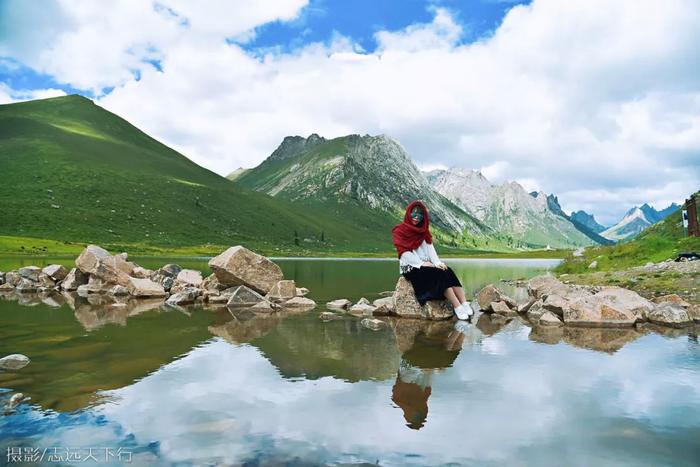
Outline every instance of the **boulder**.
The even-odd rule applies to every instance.
[[[37,292],[38,287],[38,283],[30,280],[26,278],[22,278],[15,288],[16,292],[23,293],[32,293]]]
[[[5,274],[4,272],[0,272],[0,285],[4,284],[5,282]]]
[[[132,271],[131,275],[134,277],[142,279],[150,279],[154,273],[154,271],[145,268],[140,266],[135,266]]]
[[[297,296],[296,292],[297,290],[294,280],[282,280],[274,284],[266,296],[269,301],[280,302],[289,300]]]
[[[11,411],[15,409],[25,398],[24,394],[20,392],[21,393],[16,393],[11,397],[6,406],[6,411]]]
[[[14,290],[14,286],[8,283],[2,283],[4,284],[0,284],[0,292],[7,291],[12,291]]]
[[[386,326],[386,324],[383,320],[366,318],[361,320],[360,324],[364,327],[374,331],[380,330]]]
[[[5,283],[9,284],[13,287],[16,287],[19,282],[21,281],[22,277],[17,271],[10,271],[5,274]]]
[[[352,304],[351,300],[345,299],[339,299],[328,302],[325,306],[329,309],[336,310],[347,310]]]
[[[38,282],[39,278],[39,274],[41,273],[41,269],[35,266],[27,266],[19,269],[18,272],[21,277],[30,281],[34,282]]]
[[[166,295],[164,288],[159,284],[148,279],[140,279],[131,277],[128,281],[127,288],[132,296],[137,297],[162,297]]]
[[[300,288],[296,288],[296,292],[295,290],[296,295],[301,297],[305,296],[309,293],[309,289],[304,287]]]
[[[174,279],[176,278],[180,271],[182,271],[182,267],[177,264],[170,263],[165,265],[157,270],[156,273],[162,276],[170,277]]]
[[[687,309],[690,318],[695,322],[700,322],[700,305],[690,305]]]
[[[62,265],[56,264],[52,264],[47,266],[42,269],[42,273],[45,274],[56,282],[63,280],[67,276],[68,272],[69,272],[67,268]]]
[[[676,294],[669,294],[654,298],[652,302],[659,304],[666,302],[676,304],[685,308],[690,307],[690,303],[686,301]]]
[[[519,305],[518,304],[517,312],[521,314],[526,314],[530,309],[537,301],[538,300],[534,297],[530,297],[528,301]]]
[[[263,299],[263,300],[249,308],[256,312],[272,312],[276,311],[280,309],[280,305],[268,301]]]
[[[487,308],[491,310],[495,313],[505,316],[513,316],[517,315],[517,311],[512,309],[503,301],[498,301],[496,302],[491,302]]]
[[[110,256],[109,252],[96,245],[88,245],[81,253],[75,261],[77,268],[85,274],[93,274],[96,270],[98,265],[99,259],[111,257]]]
[[[517,309],[517,303],[494,286],[490,284],[481,289],[476,295],[476,300],[481,310],[486,311],[491,311],[490,307],[491,303],[498,302],[503,302],[510,308]]]
[[[676,327],[682,327],[689,324],[693,321],[687,309],[678,304],[670,302],[664,302],[657,305],[653,310],[648,313],[647,318],[650,322],[662,325]]]
[[[370,304],[369,300],[364,297],[360,298],[356,304],[357,305],[370,305]]]
[[[376,310],[376,307],[368,304],[363,304],[357,303],[349,308],[347,312],[354,316],[372,316],[374,311]]]
[[[595,260],[589,264],[588,267],[590,269],[596,269],[598,265],[598,264],[597,260]]]
[[[386,308],[389,312],[393,312],[394,310],[394,301],[393,297],[385,297],[374,300],[373,305],[378,308],[382,307]]]
[[[263,294],[267,293],[275,284],[283,279],[283,275],[279,266],[267,258],[257,254],[241,246],[236,246],[228,249],[208,262],[220,283],[230,286],[244,285]]]
[[[222,291],[228,288],[227,286],[220,283],[217,278],[215,274],[212,273],[203,280],[200,288],[209,291]]]
[[[30,359],[26,356],[22,354],[12,354],[4,357],[0,359],[0,369],[5,370],[17,370],[22,368],[26,366],[30,363]]]
[[[283,306],[286,308],[293,308],[297,309],[302,308],[313,308],[317,305],[313,300],[305,297],[293,297],[293,298],[284,302]]]
[[[177,275],[176,279],[176,283],[178,283],[193,287],[200,287],[203,281],[202,275],[200,271],[189,269],[182,269]]]
[[[567,286],[554,277],[547,275],[533,277],[528,283],[528,292],[531,297],[538,299],[550,294],[567,290]]]
[[[545,326],[560,326],[564,324],[557,315],[550,311],[546,311],[538,320],[538,324]]]
[[[526,314],[528,319],[533,323],[537,323],[542,315],[547,311],[543,306],[543,300],[539,299],[534,302],[528,310]]]
[[[179,292],[169,296],[166,300],[165,303],[172,305],[178,305],[194,303],[196,299],[200,296],[202,292],[200,289],[193,287],[189,287]]]
[[[90,273],[90,277],[95,277],[100,279],[105,283],[127,286],[134,268],[133,263],[127,262],[122,255],[108,256],[97,258],[96,262]]]
[[[72,268],[68,273],[64,279],[61,284],[61,289],[66,291],[70,291],[77,290],[78,287],[87,283],[90,277],[77,268]]]
[[[253,290],[245,286],[241,285],[233,288],[230,293],[230,298],[227,303],[227,307],[250,307],[262,302],[266,301],[262,296]]]
[[[454,312],[452,305],[446,300],[436,300],[428,301],[425,305],[421,306],[416,299],[412,284],[408,280],[401,276],[397,282],[394,294],[394,312],[398,317],[413,318],[431,320],[438,320],[449,319],[453,316]]]
[[[124,296],[129,294],[129,290],[125,286],[119,285],[115,285],[109,289],[108,288],[107,293],[114,296]]]
[[[619,327],[632,326],[638,321],[645,319],[648,313],[654,309],[653,304],[632,291],[618,287],[607,287],[593,295],[586,295],[569,302],[568,308],[564,310],[563,317],[564,322],[569,325],[599,327]]]

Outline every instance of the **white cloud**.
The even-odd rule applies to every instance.
[[[5,104],[28,100],[41,99],[53,97],[57,97],[66,95],[66,93],[59,89],[37,89],[25,91],[19,91],[12,89],[4,83],[0,82],[0,104]]]
[[[309,44],[288,54],[273,48],[263,55],[251,54],[225,38],[252,38],[258,25],[277,20],[292,20],[299,15],[305,1],[210,3],[206,5],[170,0],[155,9],[147,2],[121,2],[105,13],[100,4],[67,2],[48,9],[57,22],[53,23],[38,13],[15,24],[16,28],[50,24],[38,37],[19,35],[0,47],[0,52],[71,85],[99,92],[104,86],[117,86],[97,102],[221,175],[241,166],[251,167],[262,161],[286,135],[318,133],[330,137],[353,133],[388,133],[403,143],[420,166],[499,167],[498,179],[527,180],[529,186],[556,193],[566,210],[585,208],[605,222],[612,222],[634,203],[679,201],[700,185],[700,47],[700,4],[693,0],[616,0],[534,0],[530,6],[514,6],[494,34],[473,44],[459,44],[464,31],[450,11],[435,7],[433,21],[396,31],[377,31],[377,51],[366,53],[352,39],[336,35],[326,43]],[[147,62],[159,59],[162,72]],[[14,8],[29,8],[27,3],[10,4]]]

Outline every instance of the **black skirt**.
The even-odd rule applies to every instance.
[[[454,287],[460,287],[462,286],[452,269],[448,266],[445,270],[435,267],[425,267],[413,268],[408,272],[403,274],[406,279],[410,281],[413,286],[417,300],[422,307],[428,300],[445,299],[444,293],[447,288]]]

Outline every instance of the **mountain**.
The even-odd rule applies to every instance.
[[[575,221],[585,226],[592,231],[598,234],[607,229],[606,227],[598,223],[593,215],[586,212],[582,210],[572,212],[570,217],[572,221]]]
[[[587,226],[574,219],[565,213],[559,204],[558,199],[555,195],[550,194],[547,198],[548,206],[551,211],[569,221],[573,224],[575,228],[588,237],[596,243],[606,245],[614,243],[613,241],[602,236]],[[532,192],[531,195],[535,196]]]
[[[670,259],[675,259],[680,252],[700,252],[700,237],[688,236],[683,225],[680,209],[675,208],[662,220],[646,228],[638,234],[636,238],[609,246],[600,246],[586,249],[581,257],[571,256],[557,268],[559,273],[581,273],[590,272],[588,266],[593,260],[597,261],[597,270],[609,271],[614,270],[621,270],[636,266],[643,266],[650,262],[656,263]],[[643,213],[642,208],[635,208],[630,211],[633,216],[640,216],[639,212]],[[700,191],[692,196],[700,198]],[[665,209],[657,212],[669,212]],[[670,280],[664,276],[663,280]]]
[[[115,250],[144,251],[152,247],[167,250],[196,246],[201,251],[217,251],[215,245],[227,246],[240,243],[262,251],[303,254],[304,250],[327,251],[391,251],[386,222],[380,225],[381,230],[361,225],[344,215],[299,208],[286,200],[276,199],[244,188],[202,167],[144,133],[125,120],[81,96],[70,96],[0,105],[0,236],[60,240],[66,242],[94,242]]]
[[[618,223],[612,226],[601,233],[603,237],[616,241],[623,241],[631,239],[635,237],[641,232],[648,227],[659,222],[678,209],[680,207],[675,202],[663,210],[658,211],[646,203],[640,207],[636,206],[630,209]]]
[[[491,184],[481,172],[456,168],[447,170],[434,170],[425,174],[427,180],[437,191],[493,229],[507,235],[514,246],[533,247],[543,247],[548,245],[552,247],[565,248],[594,244],[593,240],[576,228],[568,219],[559,206],[556,198],[552,199],[542,192],[530,194],[522,186],[515,182],[507,182],[500,185]]]
[[[472,246],[487,245],[494,247],[498,245],[497,234],[477,219],[434,190],[419,171],[403,147],[395,140],[385,135],[373,136],[351,135],[330,139],[313,134],[306,138],[295,136],[285,137],[281,144],[264,162],[235,179],[237,185],[292,201],[297,205],[309,206],[328,211],[344,212],[361,224],[371,219],[393,225],[402,219],[406,204],[415,199],[423,200],[430,211],[432,224],[453,244]]]

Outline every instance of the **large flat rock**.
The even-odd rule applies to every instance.
[[[405,318],[409,318],[429,320],[442,320],[449,319],[453,316],[454,312],[452,305],[446,300],[434,300],[426,302],[422,307],[417,301],[412,284],[402,276],[398,281],[393,295],[394,301],[394,308],[393,313],[397,316]]]
[[[267,258],[257,254],[241,246],[234,246],[210,260],[209,264],[220,283],[227,286],[244,285],[262,294],[267,294],[273,286],[283,279],[283,275],[279,266]]]

